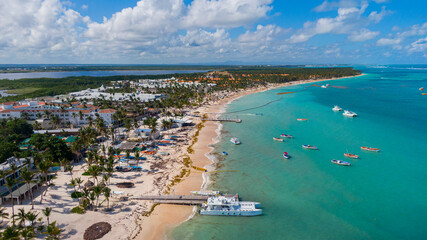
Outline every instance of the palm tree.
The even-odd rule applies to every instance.
[[[95,207],[97,208],[99,205],[99,196],[102,194],[103,190],[103,186],[99,185],[96,185],[93,189],[93,191],[96,196],[96,203]]]
[[[9,191],[12,203],[12,221],[13,225],[15,225],[14,216],[15,215],[14,210],[14,202],[12,192],[13,194],[13,188],[15,185],[15,180],[11,178],[7,178],[6,181],[6,185]]]
[[[3,220],[4,218],[8,219],[9,214],[6,212],[6,208],[2,207],[0,207],[0,211],[1,223],[3,223]]]
[[[29,171],[28,168],[24,167],[21,171],[21,178],[26,182],[28,191],[29,191],[32,205],[32,209],[34,209],[34,205],[32,189],[30,185],[34,182],[33,178],[35,174]]]
[[[20,231],[20,233],[21,237],[25,240],[30,240],[35,238],[36,236],[33,228],[25,228]]]
[[[106,186],[103,190],[105,199],[107,202],[107,209],[109,209],[109,199],[111,196],[111,189],[107,187]]]
[[[49,226],[49,219],[52,209],[53,208],[46,207],[46,208],[42,210],[42,212],[47,219],[47,222]]]
[[[100,172],[100,168],[96,165],[93,165],[89,166],[89,167],[87,171],[92,177],[94,180],[95,178],[96,183],[98,183],[97,177],[99,176]]]
[[[27,213],[26,219],[31,222],[31,226],[33,227],[35,223],[35,221],[36,221],[39,214],[40,213],[36,213],[32,211],[31,211]]]
[[[56,226],[56,221],[54,221],[46,227],[46,231],[43,233],[49,235],[45,238],[48,240],[58,240],[60,239],[59,236],[63,230]]]
[[[10,167],[12,174],[13,177],[16,185],[16,187],[18,190],[19,195],[20,195],[20,191],[18,186],[18,182],[16,178],[16,173],[19,169],[15,164],[11,164]]]
[[[14,226],[8,226],[2,233],[2,235],[1,240],[20,240],[19,233],[18,229]]]
[[[42,161],[37,164],[37,167],[40,173],[43,175],[44,179],[45,180],[41,180],[43,181],[41,182],[46,184],[46,188],[45,192],[47,191],[48,187],[48,177],[49,169],[51,166],[51,162],[46,160]],[[43,198],[43,194],[41,195],[40,204],[42,204]]]
[[[18,213],[15,215],[13,217],[15,221],[18,221],[18,225],[21,226],[22,226],[23,222],[24,224],[27,218],[27,214],[26,214],[24,209],[23,208],[19,208],[21,209],[18,209]]]
[[[137,164],[137,170],[139,166],[140,156],[140,152],[137,150],[135,153],[135,157]]]

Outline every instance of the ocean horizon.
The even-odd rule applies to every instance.
[[[331,84],[329,88],[314,87],[309,84],[291,86],[248,95],[234,101],[228,105],[225,114],[243,119],[242,124],[224,123],[214,154],[218,160],[217,170],[237,170],[237,172],[220,172],[210,175],[212,183],[207,189],[218,190],[227,193],[238,193],[243,200],[261,202],[264,215],[257,217],[217,217],[196,215],[173,230],[168,237],[172,239],[423,239],[427,233],[425,227],[427,208],[424,200],[427,193],[424,170],[427,127],[427,96],[422,96],[419,87],[427,87],[427,65],[411,66],[407,65],[356,66],[366,75],[346,79],[321,82],[316,85]],[[355,119],[344,117],[341,112],[332,112],[334,104],[359,114]],[[295,139],[285,139],[284,143],[271,140],[283,133],[293,135]],[[332,158],[351,162],[350,168],[331,163]],[[381,148],[379,153],[361,151],[360,146]],[[303,144],[316,145],[320,150],[314,151],[301,149]],[[230,137],[238,137],[243,145],[236,146],[229,143]],[[361,159],[347,159],[342,155],[347,152],[357,154]],[[285,150],[292,157],[287,160],[281,156]],[[273,103],[256,109],[243,110],[263,105],[268,102]],[[282,95],[276,93],[294,91],[297,93]],[[309,121],[299,122],[296,118],[307,118]],[[222,151],[229,152],[228,156],[221,156]]]

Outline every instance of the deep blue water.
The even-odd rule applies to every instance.
[[[262,202],[263,216],[249,218],[196,216],[175,229],[169,237],[173,239],[425,239],[427,216],[426,154],[427,144],[427,96],[422,96],[418,89],[423,86],[427,88],[427,66],[396,66],[357,67],[367,75],[353,78],[327,82],[334,87],[327,88],[309,87],[300,92],[281,96],[280,100],[262,108],[238,113],[243,123],[225,123],[221,137],[221,142],[216,145],[216,152],[228,151],[229,156],[225,157],[218,154],[218,170],[240,170],[237,172],[222,172],[212,175],[214,182],[209,189],[239,194],[243,199]],[[228,106],[227,111],[231,112],[257,106],[280,98],[276,93],[303,90],[304,86],[300,85],[249,95],[235,101]],[[331,110],[335,104],[358,113],[357,118],[347,118]],[[271,137],[278,136],[282,133],[292,134],[295,138],[282,143],[273,141]],[[339,159],[351,162],[352,166],[346,167],[331,164],[330,159]],[[360,146],[380,147],[380,153],[362,152]],[[361,155],[359,160],[346,159],[343,155],[346,151]],[[233,135],[240,138],[242,145],[232,146],[228,141]],[[310,144],[319,147],[318,151],[302,150],[301,144]],[[281,155],[285,150],[293,157],[286,161]],[[308,122],[298,122],[296,118],[308,118]],[[253,113],[264,113],[258,117]]]

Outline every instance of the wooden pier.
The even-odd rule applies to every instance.
[[[191,205],[199,205],[207,201],[208,197],[208,196],[183,195],[182,195],[159,195],[155,196],[137,196],[129,197],[128,200],[150,200],[155,202],[153,203],[168,204]]]
[[[235,118],[202,118],[202,120],[207,121],[213,121],[226,122],[230,122],[241,123],[242,121],[241,119]]]

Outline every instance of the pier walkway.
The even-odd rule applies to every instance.
[[[208,196],[183,195],[158,195],[156,196],[134,196],[127,198],[130,200],[150,200],[154,201],[154,203],[166,204],[170,204],[191,205],[199,205],[207,201],[208,197]]]

